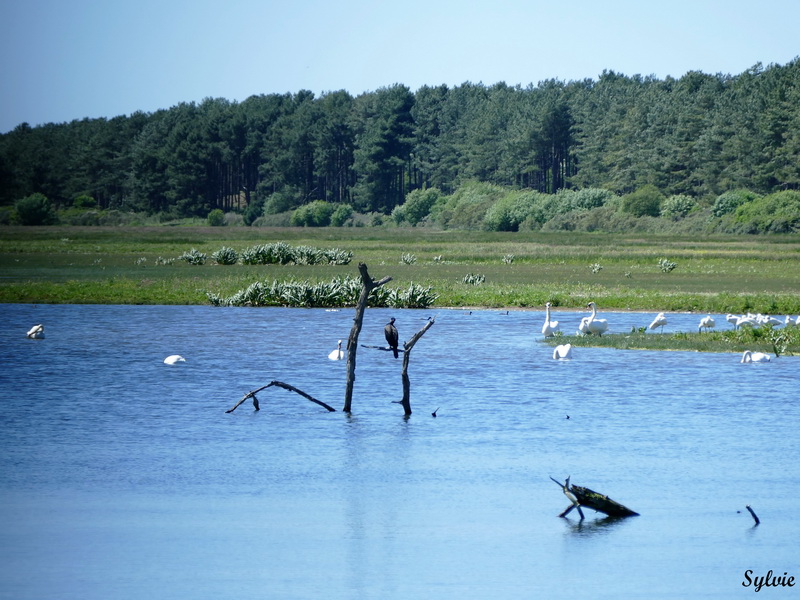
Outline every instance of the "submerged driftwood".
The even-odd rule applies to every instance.
[[[259,403],[256,394],[272,386],[280,387],[287,390],[292,391],[325,408],[330,412],[334,412],[335,409],[323,402],[315,398],[303,391],[289,384],[275,380],[268,384],[245,394],[242,399],[225,413],[231,413],[249,398],[252,398],[255,410],[260,410]]]
[[[551,479],[561,487],[564,494],[572,503],[569,507],[562,512],[558,517],[564,517],[576,507],[583,521],[584,517],[581,507],[590,508],[598,512],[601,512],[611,517],[621,517],[638,516],[638,513],[604,495],[585,487],[570,484],[568,476],[564,484],[551,477]]]

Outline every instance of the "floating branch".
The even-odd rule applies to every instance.
[[[334,413],[335,409],[325,403],[314,398],[310,395],[299,389],[289,384],[275,380],[268,384],[245,394],[240,401],[225,413],[231,413],[249,398],[252,398],[255,409],[259,411],[259,403],[256,394],[267,388],[274,386],[280,387],[287,390],[292,391],[321,406],[329,411]]]
[[[759,525],[760,521],[758,517],[753,510],[750,505],[746,505],[746,509],[749,511],[755,522],[755,525]]]
[[[612,517],[619,517],[638,516],[638,513],[617,502],[612,500],[606,496],[584,487],[569,484],[569,476],[564,484],[563,484],[551,477],[551,479],[559,485],[564,493],[570,500],[573,503],[558,516],[565,517],[572,509],[577,508],[582,521],[584,517],[580,507],[583,506],[605,514]]]

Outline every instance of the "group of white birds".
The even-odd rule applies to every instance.
[[[740,315],[726,314],[726,320],[733,325],[735,330],[742,326],[755,327],[770,325],[774,327],[780,326],[791,327],[800,326],[800,316],[794,317],[788,314],[783,321],[770,315],[748,313]],[[586,308],[591,308],[592,312],[591,316],[581,318],[577,333],[584,335],[601,335],[609,330],[608,320],[597,318],[597,310],[595,302],[589,302]],[[545,306],[546,312],[542,332],[545,337],[553,337],[560,329],[559,322],[551,319],[551,303],[547,302]],[[753,352],[748,350],[743,353],[741,363],[757,363],[770,362],[771,358],[768,354],[760,352]],[[572,344],[562,344],[555,347],[553,351],[553,359],[572,359]],[[716,327],[716,321],[710,314],[699,319],[698,332],[707,331]],[[663,329],[668,322],[667,315],[661,311],[648,326],[649,330]]]
[[[734,329],[744,326],[755,327],[766,325],[792,327],[800,326],[800,316],[794,317],[787,315],[784,321],[768,315],[747,313],[742,315],[726,314],[726,321],[734,325]],[[597,318],[597,308],[595,302],[589,302],[586,307],[591,309],[591,315],[580,320],[577,333],[584,335],[601,335],[609,330],[609,325],[607,319]],[[551,303],[547,302],[545,306],[546,312],[542,332],[545,337],[553,337],[560,329],[559,321],[551,319]],[[764,353],[747,351],[742,354],[741,363],[753,363],[770,362],[770,356]],[[572,359],[572,344],[562,344],[555,347],[553,353],[553,359]],[[701,318],[698,327],[698,332],[715,328],[716,324],[714,317],[707,315]],[[44,339],[44,325],[36,324],[27,332],[26,336],[31,339]],[[651,330],[664,327],[668,322],[665,313],[661,312],[653,320],[647,328]],[[342,348],[342,340],[338,340],[338,347],[329,353],[328,358],[335,361],[344,360],[344,352]],[[166,357],[163,362],[172,365],[187,361],[183,356],[177,354]]]

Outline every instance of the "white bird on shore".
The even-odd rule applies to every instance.
[[[563,344],[555,346],[553,353],[553,359],[559,360],[560,359],[572,359],[572,348],[571,344]]]
[[[710,329],[715,327],[715,321],[709,314],[701,319],[698,328],[698,332],[704,329],[707,331]]]
[[[587,319],[586,326],[590,334],[601,335],[608,330],[609,326],[606,319],[597,319],[596,316],[597,312],[595,302],[592,301],[588,303],[587,307],[591,307],[592,311],[592,315]]]
[[[163,362],[169,365],[173,365],[180,362],[186,362],[186,359],[180,355],[175,354],[177,355],[171,355],[165,358]]]
[[[559,330],[559,321],[550,321],[550,311],[551,303],[547,301],[546,305],[546,315],[545,322],[542,328],[542,333],[545,337],[549,337],[554,336],[555,332]]]
[[[26,334],[27,337],[31,339],[45,339],[44,328],[42,324],[37,324],[30,329]]]
[[[740,363],[761,363],[770,362],[770,355],[760,352],[752,352],[746,349],[743,353]]]
[[[343,360],[344,356],[342,349],[342,340],[338,340],[338,348],[329,353],[328,358],[331,360]]]
[[[735,327],[737,329],[743,326],[758,327],[760,324],[755,315],[747,314],[749,315],[744,315],[738,318],[736,322]]]
[[[649,329],[653,330],[659,327],[661,328],[661,332],[663,333],[663,328],[667,323],[667,319],[664,313],[660,312],[654,319],[649,326]]]

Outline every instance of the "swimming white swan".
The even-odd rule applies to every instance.
[[[760,352],[752,352],[746,349],[743,353],[740,363],[759,363],[770,362],[770,355]]]
[[[550,311],[551,303],[547,301],[546,305],[546,315],[545,322],[542,328],[542,334],[546,337],[552,337],[559,328],[559,321],[550,321]]]
[[[185,358],[181,356],[176,354],[177,355],[171,355],[166,358],[162,361],[166,364],[173,365],[180,362],[186,362]]]
[[[715,321],[709,314],[701,319],[698,328],[698,332],[704,329],[707,331],[710,329],[715,327]]]
[[[342,340],[338,340],[338,347],[329,353],[328,358],[331,360],[343,360],[344,356],[342,349]]]
[[[26,336],[31,339],[45,339],[44,328],[42,324],[36,324],[27,332]]]
[[[588,319],[586,323],[586,327],[591,334],[601,335],[608,330],[609,326],[606,319],[597,319],[596,316],[597,312],[595,302],[592,301],[588,303],[587,307],[591,307],[592,311],[592,315]]]
[[[572,359],[572,348],[571,344],[563,344],[555,347],[553,353],[553,359]]]
[[[654,319],[649,326],[649,329],[653,330],[659,327],[661,328],[661,332],[663,333],[663,328],[667,323],[667,319],[664,313],[660,312]]]

